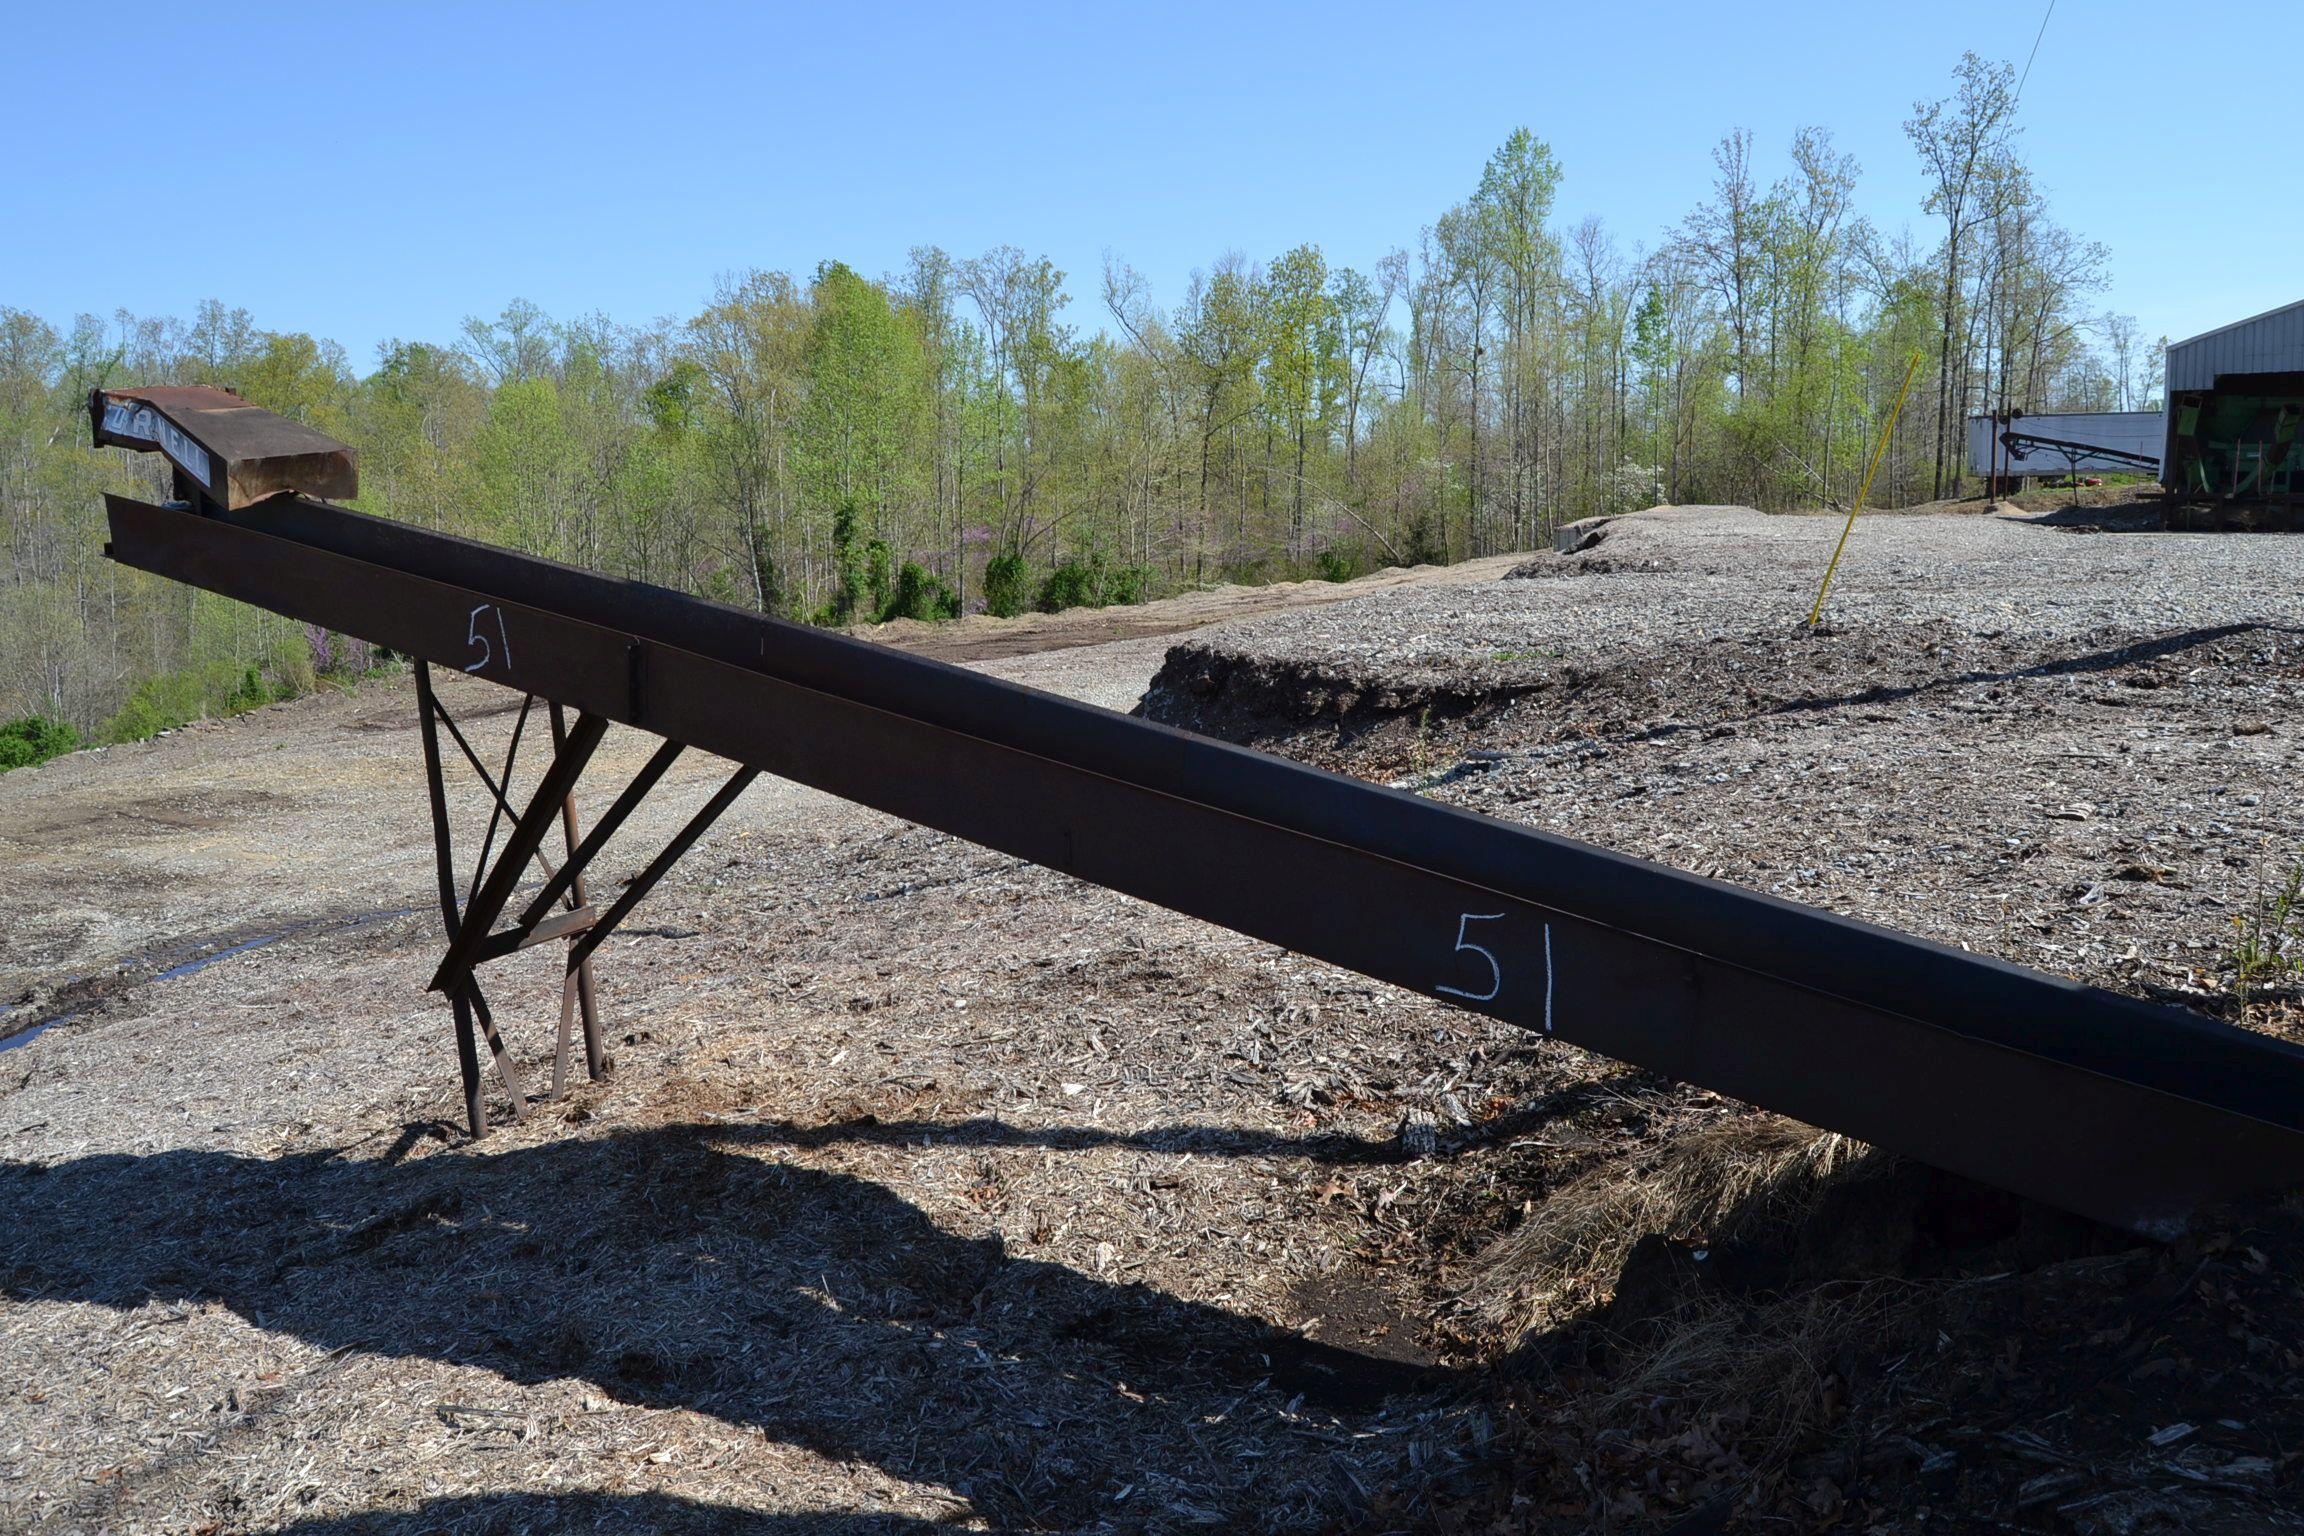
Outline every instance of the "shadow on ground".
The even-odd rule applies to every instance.
[[[1072,1527],[1111,1515],[1126,1489],[1166,1488],[1205,1517],[1233,1527],[1347,1518],[1368,1491],[1411,1481],[1404,1435],[1363,1433],[1454,1394],[1450,1374],[1308,1341],[1252,1317],[1009,1253],[999,1238],[956,1237],[879,1183],[774,1160],[787,1128],[677,1127],[516,1148],[354,1162],[319,1153],[263,1159],[200,1150],[0,1166],[0,1295],[134,1308],[152,1300],[219,1302],[263,1328],[336,1349],[478,1366],[520,1384],[579,1377],[630,1405],[692,1409],[817,1453],[958,1493],[978,1517],[1009,1525]],[[476,1530],[566,1520],[515,1499],[458,1512]],[[312,1530],[464,1528],[445,1518],[429,1526],[326,1524]]]
[[[394,1513],[361,1513],[301,1522],[281,1528],[278,1536],[529,1536],[533,1533],[580,1531],[599,1536],[927,1536],[956,1529],[950,1525],[895,1516],[806,1514],[789,1516],[764,1515],[660,1495],[547,1495],[511,1494],[434,1499],[412,1510]]]

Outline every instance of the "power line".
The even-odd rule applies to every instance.
[[[2055,7],[2056,0],[2050,0],[2020,79],[2016,97],[2020,99],[2031,68],[2047,26]]]

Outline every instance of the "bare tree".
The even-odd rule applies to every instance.
[[[1933,495],[1943,496],[1954,421],[1959,412],[1955,395],[1954,340],[1963,323],[1960,288],[1964,267],[1964,242],[1979,212],[1979,193],[1988,181],[1995,161],[2005,153],[2016,105],[2013,69],[2005,63],[1988,64],[1970,51],[1955,70],[1956,94],[1932,103],[1918,103],[1904,129],[1920,155],[1930,186],[1926,207],[1944,221]]]

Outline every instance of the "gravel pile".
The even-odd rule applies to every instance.
[[[2298,861],[2291,738],[2304,660],[2304,543],[2282,538],[2101,532],[1984,516],[1871,517],[1855,530],[1820,634],[1804,622],[1840,522],[1704,506],[1621,518],[1584,554],[1538,557],[1487,588],[1395,594],[1249,628],[1208,630],[1175,650],[1141,706],[1147,713],[1721,878],[2094,982],[2290,1032],[2296,939],[2276,897]]]
[[[1941,515],[1868,518],[1854,533],[1821,634],[1804,623],[1841,521],[1693,507],[1622,518],[1578,555],[1542,555],[1479,590],[1402,593],[1196,636],[1171,652],[1142,712],[1692,871],[2296,1038],[2304,949],[2304,848],[2297,835],[2292,734],[2304,685],[2303,541],[2273,537],[2156,534],[2116,509],[2030,520]],[[1617,1090],[1654,1117],[1612,1155],[1528,1165],[1524,1218],[1461,1283],[1472,1312],[1563,1317],[1520,1341],[1537,1392],[1511,1443],[1515,1476],[1462,1530],[2304,1530],[2304,1425],[2285,1405],[2304,1400],[2304,1223],[2297,1200],[2219,1215],[2185,1246],[2142,1249],[2015,1211],[1961,1195],[1913,1220],[1889,1191],[1925,1169],[1832,1180],[1793,1238],[1740,1239],[1737,1215],[1670,1209],[1679,1170],[1725,1146],[1697,1192],[1768,1183],[1765,1120],[1693,1117],[1631,1083]],[[1787,1282],[1803,1251],[1877,1228],[1892,1240]],[[1590,1257],[1610,1222],[1635,1241],[1622,1264]],[[1781,1141],[1812,1162],[1831,1142]]]
[[[1735,637],[1786,638],[1804,633],[1817,586],[1843,526],[1837,517],[1769,516],[1740,506],[1663,508],[1614,520],[1597,543],[1576,555],[1537,555],[1499,581],[1472,588],[1415,588],[1322,610],[1269,615],[1252,624],[1204,630],[1178,650],[1238,663],[1316,670],[1342,688],[1383,691],[1540,686],[1583,669]],[[1884,630],[1927,630],[1946,643],[2016,636],[2042,647],[2112,629],[2160,633],[2246,622],[2292,627],[2304,618],[2304,544],[2273,537],[2095,532],[2094,527],[1999,516],[1867,516],[1853,533],[1833,584],[1826,631],[1847,645]]]

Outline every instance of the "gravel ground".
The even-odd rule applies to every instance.
[[[1473,589],[1393,594],[1327,612],[1199,633],[1173,650],[1143,707],[1155,717],[1423,789],[1433,796],[2034,966],[2235,1016],[2235,921],[2254,923],[2299,859],[2292,733],[2304,687],[2304,543],[2280,538],[2124,533],[1990,516],[1868,517],[1851,538],[1821,634],[1804,623],[1839,520],[1690,506],[1617,519],[1586,552],[1533,558],[1510,579]],[[2286,1029],[2283,984],[2250,1021]]]
[[[2291,1212],[2251,1213],[2178,1249],[2130,1250],[1722,1101],[790,786],[758,784],[601,956],[616,1077],[466,1144],[443,1010],[418,991],[438,948],[410,690],[401,682],[0,777],[0,992],[19,1020],[82,1011],[0,1059],[0,1529],[45,1532],[909,1531],[2290,1530],[2304,1467],[2304,1232]],[[1685,508],[1617,520],[1586,553],[1389,590],[1171,641],[1142,637],[993,662],[1003,676],[1180,721],[1951,941],[2235,1015],[2231,935],[2298,854],[2287,784],[2299,644],[2286,541],[2087,532],[1976,516],[1866,520],[1821,637],[1799,625],[1837,522]],[[547,1057],[553,960],[539,950],[495,968],[492,992],[532,1080]],[[688,760],[598,885],[610,893],[726,768]],[[450,699],[490,752],[509,731],[501,694],[467,683]],[[1764,1288],[1687,1289],[1699,1247],[1774,1275]],[[616,732],[600,758],[607,784],[648,746]],[[2285,1029],[2288,998],[2265,987],[2249,1022]],[[1947,1215],[1989,1228],[1948,1248]]]
[[[1804,622],[1841,521],[1695,506],[1623,517],[1577,555],[1542,555],[1483,589],[1387,595],[1325,613],[1199,633],[1174,649],[1142,706],[1144,713],[1943,941],[2297,1037],[2299,843],[2292,734],[2304,685],[2304,543],[2285,538],[2159,534],[2138,510],[1868,518],[1855,530],[1821,634]],[[1696,1117],[1655,1084],[1625,1084],[1623,1104],[1656,1116],[1595,1157],[1526,1165],[1528,1221],[1497,1239],[1459,1296],[1519,1344],[1543,1388],[1516,1426],[1514,1491],[1459,1513],[1464,1529],[2269,1531],[2303,1529],[2304,1222],[2294,1201],[2212,1217],[2185,1246],[2143,1250],[1946,1187],[1869,1155],[1843,1176],[1812,1175],[1841,1152],[1767,1121]]]
[[[1513,1124],[1473,1117],[1617,1075],[1564,1052],[1536,1061],[1516,1032],[788,785],[755,785],[600,957],[600,982],[619,1074],[471,1145],[462,1139],[446,1011],[420,991],[438,946],[411,686],[401,679],[0,777],[0,933],[15,1020],[74,1016],[0,1056],[0,1529],[38,1531],[1278,1529],[1377,1524],[1466,1487],[1495,1432],[1495,1410],[1465,1389],[1465,1348],[1433,1325],[1441,1206],[1471,1198]],[[1135,639],[995,662],[1001,674],[1125,709],[1162,660],[1165,642]],[[556,987],[543,950],[493,967],[489,989],[531,1083],[543,1080]],[[729,767],[687,758],[607,861],[594,890],[610,895]],[[513,719],[500,691],[452,678],[447,697],[485,755],[501,754]],[[1408,1161],[1394,1134],[1412,1112],[1471,1162]],[[650,744],[617,731],[596,760],[593,809]],[[468,838],[485,808],[462,773],[455,808]]]

